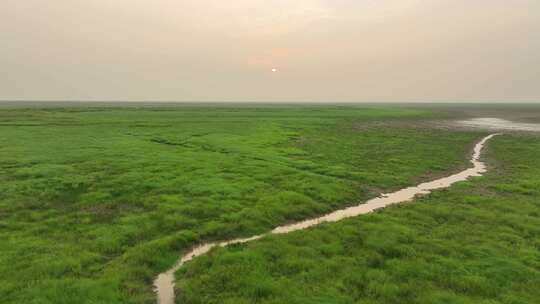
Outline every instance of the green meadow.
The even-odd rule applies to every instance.
[[[444,303],[497,304],[540,303],[540,136],[505,135],[497,138],[489,144],[487,160],[492,169],[485,177],[477,178],[418,199],[411,203],[388,208],[376,213],[282,236],[271,236],[253,243],[215,250],[189,264],[178,273],[180,294],[178,303],[202,304],[221,303],[359,304],[378,303]]]
[[[486,133],[425,127],[451,114],[435,109],[356,106],[182,106],[164,107],[56,107],[0,108],[0,303],[156,303],[151,284],[156,275],[172,266],[179,255],[198,243],[263,233],[278,225],[315,216],[377,196],[378,194],[453,172],[467,165],[470,149]],[[494,141],[489,156],[498,169],[486,177],[440,192],[403,207],[392,208],[376,214],[281,237],[271,237],[252,244],[214,251],[182,268],[178,277],[183,303],[432,303],[456,303],[482,300],[486,303],[529,303],[538,296],[538,235],[539,155],[539,138],[506,136]]]

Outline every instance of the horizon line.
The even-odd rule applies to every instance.
[[[0,103],[137,103],[139,104],[144,103],[149,104],[153,103],[157,104],[161,103],[172,104],[235,104],[313,104],[540,104],[540,99],[537,101],[513,101],[509,100],[505,101],[487,101],[483,100],[475,101],[466,101],[458,100],[454,101],[450,100],[442,101],[425,101],[421,100],[415,101],[293,101],[251,101],[247,100],[233,101],[186,101],[164,100],[59,100],[45,99],[41,100],[21,99],[12,100],[4,99],[0,99]]]

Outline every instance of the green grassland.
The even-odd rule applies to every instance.
[[[413,203],[391,207],[376,213],[282,236],[271,236],[253,243],[215,250],[182,268],[178,275],[182,303],[194,304],[227,303],[351,304],[378,303],[445,303],[497,304],[540,303],[540,136],[505,135],[490,142],[488,148],[488,160],[491,170],[486,176],[470,180],[418,199]]]
[[[276,225],[317,215],[375,196],[381,191],[399,188],[464,166],[472,143],[485,133],[462,132],[417,128],[408,122],[433,119],[442,115],[425,110],[384,107],[296,106],[240,106],[236,107],[181,106],[177,107],[86,108],[82,107],[0,108],[0,303],[155,303],[151,282],[156,274],[170,267],[182,252],[201,241],[251,235],[267,231]],[[254,297],[271,301],[286,283],[295,288],[284,294],[302,302],[298,295],[326,280],[305,276],[305,288],[294,282],[311,264],[330,265],[333,257],[348,260],[339,243],[350,237],[359,265],[365,262],[390,268],[387,255],[401,255],[427,242],[420,234],[421,244],[395,248],[396,241],[416,238],[414,227],[404,229],[408,225],[418,224],[417,229],[428,229],[434,222],[452,218],[444,204],[431,215],[426,203],[399,216],[399,208],[381,218],[373,217],[325,228],[306,234],[304,241],[294,241],[298,234],[280,240],[273,238],[253,245],[253,251],[225,253],[202,259],[189,266],[186,297],[193,303],[215,303],[221,295],[235,303],[250,301],[250,296],[240,294],[241,278],[261,278],[260,285],[247,287],[245,292],[255,292]],[[363,276],[368,275],[384,280],[390,276],[383,268],[371,273],[358,273],[348,279],[336,269],[340,279],[312,294],[312,301],[326,303],[325,297],[356,284],[368,284]],[[283,280],[274,281],[272,273],[258,273],[261,261],[269,265],[268,271],[279,267],[271,257],[291,248],[282,271],[291,273],[276,272]],[[230,285],[219,286],[226,267],[232,267]],[[294,249],[294,242],[309,242],[314,249]],[[381,251],[362,251],[361,243],[379,246]],[[523,242],[512,231],[508,228],[508,241]],[[259,251],[272,243],[276,241],[276,248],[263,255]],[[405,122],[399,129],[376,122]],[[202,269],[209,263],[230,263],[210,270]],[[528,229],[524,222],[516,220],[517,229]],[[245,254],[247,265],[234,264]],[[509,196],[515,187],[526,187],[507,183]],[[377,235],[369,237],[367,229],[377,229]],[[482,204],[482,197],[473,196],[473,203]],[[386,239],[383,233],[395,233],[394,238]],[[212,287],[205,291],[201,284],[208,282]],[[395,290],[397,283],[388,286],[389,290]],[[322,253],[329,261],[319,261]],[[304,262],[296,256],[306,254]]]

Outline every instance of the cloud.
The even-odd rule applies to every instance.
[[[223,31],[224,27],[232,31],[231,35],[235,37],[258,36],[256,37],[270,38],[288,34],[294,32],[301,31],[315,22],[333,18],[331,6],[325,5],[324,1],[302,0],[291,1],[287,0],[275,0],[271,1],[257,0],[213,1],[199,1],[199,7],[193,8],[196,12],[196,15],[204,15],[207,22],[206,26],[215,30],[219,30]]]
[[[540,76],[540,40],[533,38],[540,25],[540,0],[313,0],[91,0],[0,0],[0,39],[4,43],[0,49],[0,99],[152,99],[185,100],[467,100],[507,99],[534,100],[540,96],[537,80]],[[268,77],[268,71],[276,65],[282,73]]]

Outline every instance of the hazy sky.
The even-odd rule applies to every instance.
[[[0,0],[0,100],[135,100],[215,101],[540,101],[540,0],[194,0]]]

